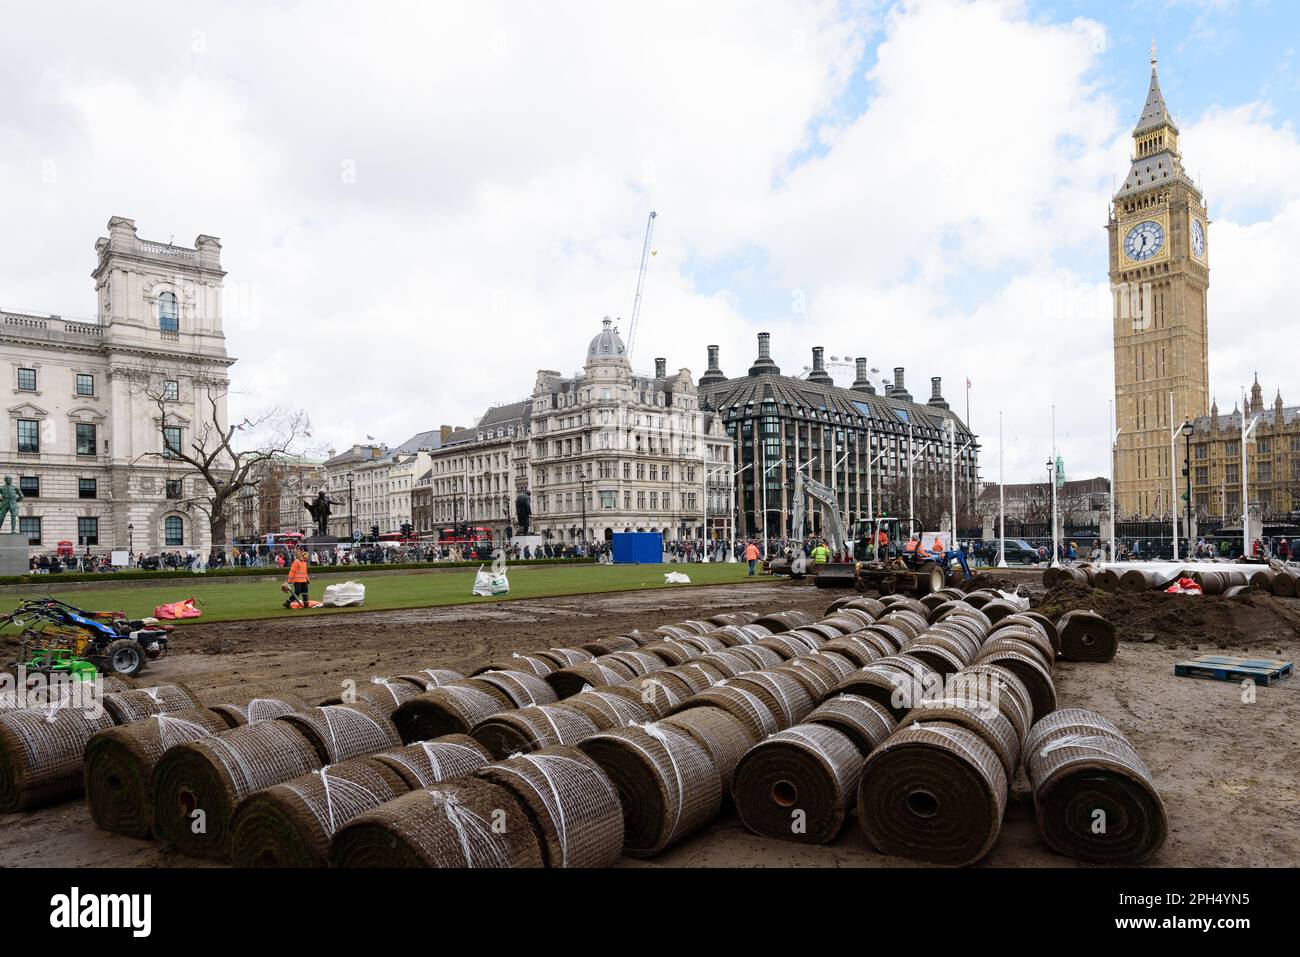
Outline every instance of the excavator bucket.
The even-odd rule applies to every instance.
[[[858,584],[858,567],[856,563],[828,563],[821,566],[814,579],[815,586],[821,588],[856,588]]]

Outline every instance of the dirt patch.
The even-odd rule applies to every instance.
[[[1095,611],[1116,625],[1121,641],[1156,642],[1168,648],[1178,647],[1220,649],[1275,647],[1278,656],[1282,644],[1300,637],[1300,616],[1293,606],[1263,591],[1252,591],[1232,598],[1165,593],[1156,591],[1134,593],[1102,591],[1073,581],[1054,586],[1034,602],[1035,607],[1053,619],[1069,610],[1086,609]]]

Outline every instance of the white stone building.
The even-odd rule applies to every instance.
[[[527,488],[528,436],[531,399],[492,407],[486,412],[474,427],[452,431],[431,458],[429,519],[435,530],[461,523],[490,529],[496,541],[503,540],[506,528],[514,525],[514,504],[517,494]]]
[[[94,321],[0,311],[0,365],[9,383],[8,422],[0,443],[0,467],[22,488],[21,524],[34,547],[51,552],[61,540],[98,553],[111,549],[206,549],[210,543],[207,516],[190,502],[203,495],[202,480],[166,458],[164,441],[185,448],[216,417],[224,424],[229,366],[222,325],[221,243],[213,236],[199,235],[192,248],[140,239],[131,219],[112,217],[107,236],[96,240],[93,277],[97,307]]]

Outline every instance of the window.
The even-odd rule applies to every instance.
[[[94,396],[94,380],[92,375],[88,374],[76,374],[75,379],[75,391],[78,396]]]
[[[80,478],[78,486],[78,492],[79,498],[86,499],[93,499],[97,498],[97,480],[93,478],[88,479]]]
[[[88,423],[76,423],[76,455],[96,455],[96,425]]]
[[[166,518],[164,524],[164,532],[165,544],[168,546],[180,546],[184,544],[183,539],[183,523],[181,517],[172,515]]]
[[[19,532],[26,535],[28,540],[28,545],[40,545],[42,536],[41,518],[32,516],[20,516],[18,521],[19,525]]]
[[[616,492],[612,491],[601,491],[600,494],[601,507],[607,509],[612,509],[616,507]]]
[[[182,484],[181,480],[173,479],[168,479],[166,482],[166,498],[170,500],[176,500],[182,498]]]
[[[39,453],[40,449],[39,430],[39,424],[37,420],[19,419],[17,423],[18,451],[22,453]]]
[[[159,298],[159,315],[160,329],[165,332],[178,332],[179,328],[178,317],[177,298],[173,292],[163,292]]]
[[[163,451],[164,457],[176,457],[179,453],[181,449],[181,428],[174,426],[165,426],[162,431],[163,433]]]
[[[162,396],[164,400],[173,401],[179,400],[179,387],[178,380],[169,380],[163,381],[163,394]]]
[[[37,387],[37,377],[36,370],[31,368],[18,368],[18,389],[26,391],[36,391]]]
[[[36,476],[21,476],[19,480],[19,490],[25,498],[40,498],[40,479]]]
[[[95,546],[99,544],[98,537],[98,517],[84,517],[78,517],[78,530],[79,544],[84,545]]]

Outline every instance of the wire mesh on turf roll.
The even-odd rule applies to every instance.
[[[595,656],[589,652],[574,648],[553,648],[546,651],[536,652],[536,656],[551,662],[556,670],[592,660]]]
[[[471,736],[485,747],[497,761],[517,752],[529,752],[556,745],[572,745],[599,730],[594,722],[579,710],[554,705],[528,707],[499,713],[484,720],[471,731]]]
[[[612,653],[623,651],[636,650],[639,646],[638,641],[626,636],[610,636],[579,645],[581,649],[588,651],[598,657]]]
[[[681,644],[695,648],[702,653],[706,653],[723,649],[729,646],[727,642],[715,637],[713,633],[698,635],[680,640]]]
[[[727,647],[753,643],[756,639],[747,628],[737,625],[724,625],[709,635]]]
[[[1107,662],[1114,658],[1119,646],[1115,626],[1093,611],[1075,610],[1066,613],[1056,622],[1059,635],[1061,656],[1067,660],[1078,662]]]
[[[351,704],[321,706],[290,714],[277,719],[291,724],[313,743],[323,764],[336,764],[398,746],[402,743],[396,727],[385,711],[364,701]]]
[[[704,635],[709,634],[716,630],[717,626],[705,620],[692,619],[683,621],[679,623],[680,627],[686,628],[692,630],[698,635]]]
[[[648,643],[641,648],[643,652],[653,654],[660,658],[665,665],[680,665],[700,656],[702,652],[696,647],[683,644],[679,641],[663,639]]]
[[[408,793],[352,820],[335,834],[330,851],[330,865],[337,867],[515,868],[543,866],[540,841],[523,804],[509,791],[485,779],[465,777]]]
[[[655,675],[660,678],[671,675],[683,682],[690,690],[691,694],[698,693],[724,679],[727,675],[721,673],[721,669],[714,667],[707,667],[697,662],[691,662],[686,664],[667,668]]]
[[[676,625],[664,625],[654,630],[653,634],[661,638],[665,639],[678,641],[696,634],[693,630]]]
[[[1168,828],[1166,812],[1149,770],[1138,753],[1113,724],[1100,715],[1080,709],[1067,709],[1047,716],[1033,728],[1026,746],[1026,763],[1034,795],[1037,822],[1045,841],[1058,852],[1077,859],[1113,865],[1141,863],[1156,854],[1165,842]]]
[[[1014,672],[1004,666],[993,664],[975,664],[968,667],[945,682],[945,693],[986,700],[996,705],[1014,727],[1023,747],[1034,721],[1032,697],[1026,685]]]
[[[833,840],[842,827],[850,802],[854,800],[865,757],[848,737],[832,727],[819,724],[800,724],[771,736],[748,750],[736,767],[732,783],[732,793],[742,824],[758,835],[804,843],[822,844]]]
[[[602,731],[653,720],[653,713],[637,694],[627,695],[626,690],[613,685],[602,688],[589,690],[564,699],[558,706],[577,710],[589,718]]]
[[[882,649],[888,647],[887,654],[893,654],[899,651],[912,640],[910,634],[900,629],[887,624],[874,624],[865,628],[861,634],[868,640],[873,636],[886,643],[881,645]]]
[[[738,646],[728,650],[727,654],[736,655],[750,663],[754,670],[759,670],[774,667],[784,660],[781,655],[770,649],[757,644]]]
[[[852,673],[840,682],[834,692],[853,694],[875,701],[887,709],[898,721],[932,689],[942,687],[942,677],[921,660],[897,655],[883,658]]]
[[[772,651],[784,661],[810,652],[820,646],[801,638],[792,632],[772,636],[761,640],[756,646]]]
[[[223,717],[206,708],[193,708],[153,716],[129,725],[108,728],[93,735],[86,744],[84,751],[84,779],[87,806],[96,825],[101,829],[138,838],[148,838],[152,832],[153,801],[150,783],[154,767],[167,749],[181,743],[205,738],[229,729]]]
[[[881,615],[877,615],[877,619],[890,612],[903,609],[912,611],[924,618],[927,614],[927,609],[918,599],[900,594],[892,594],[887,596],[883,596],[878,600],[885,610]]]
[[[347,697],[335,696],[321,701],[322,705],[336,705],[358,701],[364,702],[389,715],[400,705],[420,694],[422,690],[413,683],[396,678],[371,677],[370,681],[348,689]]]
[[[1007,798],[1008,779],[996,754],[979,736],[962,727],[944,722],[930,722],[899,729],[867,758],[862,773],[857,806],[859,821],[868,839],[881,853],[933,863],[960,866],[975,863],[990,850],[999,833]]]
[[[231,821],[231,863],[238,867],[326,867],[331,839],[346,823],[410,791],[404,780],[389,767],[370,758],[359,758],[316,770],[249,795],[237,807]]]
[[[1000,665],[1012,672],[1023,684],[1029,693],[1033,719],[1036,721],[1056,710],[1056,697],[1054,684],[1051,675],[1044,667],[1039,656],[1012,650],[1004,650],[993,648],[980,653],[973,665]]]
[[[509,708],[497,698],[480,689],[456,682],[422,694],[398,708],[391,717],[404,743],[433,739],[452,734],[467,734],[469,730],[486,718]]]
[[[473,680],[486,683],[505,695],[513,707],[520,708],[534,705],[553,704],[558,700],[555,691],[546,679],[528,672],[516,671],[494,671],[480,674]]]
[[[435,740],[418,742],[378,753],[373,756],[374,760],[391,768],[403,779],[409,789],[428,788],[442,781],[462,777],[491,762],[493,756],[479,742],[467,735],[456,734],[444,736]]]
[[[1012,602],[1000,598],[989,602],[979,610],[995,625],[1002,619],[1018,612],[1020,609]]]
[[[967,663],[973,659],[983,644],[968,631],[956,623],[940,623],[931,627],[921,641],[940,641],[949,646]]]
[[[622,728],[598,734],[583,741],[578,747],[602,768],[619,792],[624,814],[624,852],[633,857],[651,857],[710,821],[719,811],[721,799],[720,775],[707,751],[685,732],[660,724]]]
[[[948,622],[961,625],[971,632],[972,636],[982,642],[993,629],[993,622],[985,615],[981,609],[976,608],[965,602],[957,603],[957,607],[943,611],[933,624]]]
[[[428,668],[412,673],[397,675],[395,679],[407,681],[425,690],[432,690],[455,681],[463,680],[466,676],[456,671],[446,669]]]
[[[835,617],[853,622],[854,626],[849,633],[851,633],[874,623],[875,616],[863,610],[854,608],[846,608],[838,612]]]
[[[1056,659],[1056,651],[1046,633],[1037,623],[1004,625],[1010,619],[1003,619],[981,649],[991,646],[995,642],[1013,639],[1030,644],[1038,651],[1044,664],[1053,667]]]
[[[674,715],[680,714],[686,710],[703,707],[716,707],[722,709],[742,723],[749,734],[760,740],[780,729],[780,722],[765,699],[752,689],[734,686],[730,682],[720,684],[698,694],[684,702],[675,709]]]
[[[992,702],[977,696],[965,697],[945,691],[943,695],[924,699],[899,723],[900,728],[937,721],[958,725],[978,735],[997,755],[1009,782],[1014,777],[1021,753],[1021,741],[1013,725]]]
[[[695,694],[694,688],[679,676],[662,671],[654,674],[632,680],[626,685],[637,690],[640,694],[641,699],[656,720],[668,715],[675,707]]]
[[[750,624],[759,617],[759,613],[745,610],[722,613],[710,617],[707,621],[719,627],[745,625]]]
[[[824,613],[824,617],[829,617],[833,615],[848,604],[855,597],[851,595],[836,598],[828,605]]]
[[[578,749],[571,747],[550,747],[533,753],[521,755],[484,767],[476,775],[509,790],[526,809],[539,838],[544,865],[553,868],[592,868],[613,866],[620,859],[624,837],[623,813],[618,792],[601,767]]]
[[[769,613],[755,620],[751,624],[766,628],[774,634],[811,624],[813,620],[810,616],[800,611],[793,610]]]
[[[610,654],[597,659],[597,663],[606,664],[616,661],[624,665],[633,672],[634,677],[643,676],[663,669],[668,666],[658,655],[640,650]]]
[[[227,860],[229,855],[230,823],[235,807],[247,795],[320,768],[323,762],[311,741],[294,726],[282,720],[270,720],[234,728],[205,739],[179,744],[167,750],[156,764],[152,784],[155,835],[190,856]]]
[[[688,664],[711,678],[710,684],[715,684],[724,679],[735,676],[749,670],[757,670],[753,659],[741,655],[726,652],[719,652],[701,656]]]
[[[884,613],[886,606],[878,599],[862,596],[851,599],[844,607],[858,610],[866,613],[874,619]]]
[[[929,623],[925,615],[914,612],[909,609],[891,608],[871,627],[877,629],[883,626],[895,628],[904,634],[908,640],[914,640],[925,634],[929,627]]]
[[[1031,627],[1037,626],[1048,639],[1056,654],[1060,653],[1060,636],[1056,625],[1045,615],[1038,611],[1028,610],[1014,614],[1003,619],[998,623],[998,628],[1020,625]]]
[[[780,730],[800,723],[813,709],[817,703],[801,680],[788,672],[769,670],[751,672],[728,681],[727,685],[752,691],[766,703],[777,720]]]
[[[106,710],[74,706],[42,710],[28,709],[0,713],[0,813],[37,808],[77,795],[83,790],[83,757],[85,745],[92,735],[113,726],[113,720]]]
[[[507,658],[498,658],[473,671],[473,677],[489,671],[522,671],[529,672],[539,677],[543,677],[556,669],[556,664],[538,655],[520,654],[516,652]]]
[[[253,698],[244,703],[229,703],[212,706],[212,710],[223,718],[231,728],[273,719],[308,707],[305,702],[293,696],[282,695],[274,698]]]
[[[103,695],[103,706],[116,724],[123,725],[142,720],[152,715],[202,707],[202,701],[187,687],[180,684],[166,684]]]
[[[774,670],[786,670],[802,680],[817,703],[827,696],[842,679],[859,668],[851,659],[835,652],[822,650],[798,657],[780,665]]]
[[[1049,658],[1042,646],[1030,638],[1012,634],[1010,629],[1004,635],[991,638],[981,649],[975,660],[980,661],[987,660],[992,656],[1002,652],[1011,652],[1027,656],[1033,659],[1050,675],[1054,669],[1054,659]]]
[[[570,697],[580,692],[586,687],[599,687],[621,683],[634,676],[629,668],[620,662],[614,661],[598,662],[594,660],[559,669],[546,676],[544,680],[548,682],[558,698],[562,699]]]
[[[940,637],[922,639],[909,644],[905,650],[906,655],[919,659],[932,669],[942,675],[951,675],[957,672],[969,662],[969,657],[951,643]]]
[[[828,640],[854,632],[870,622],[863,622],[851,615],[830,615],[811,625],[805,627],[815,629]],[[827,632],[834,632],[832,635]]]
[[[968,604],[977,609],[979,609],[993,600],[997,599],[999,596],[996,592],[990,589],[977,589],[965,594],[962,599]]]
[[[831,641],[822,646],[821,651],[829,653],[836,653],[849,659],[857,667],[861,667],[885,655],[879,647],[867,641],[861,633],[855,633]]]
[[[729,794],[733,772],[741,757],[761,739],[742,721],[721,708],[713,707],[696,707],[683,710],[659,723],[689,735],[708,752],[718,772],[722,794]]]
[[[803,724],[818,724],[833,728],[847,736],[864,757],[886,740],[898,723],[887,709],[877,702],[858,695],[840,694],[826,700],[805,718]]]

